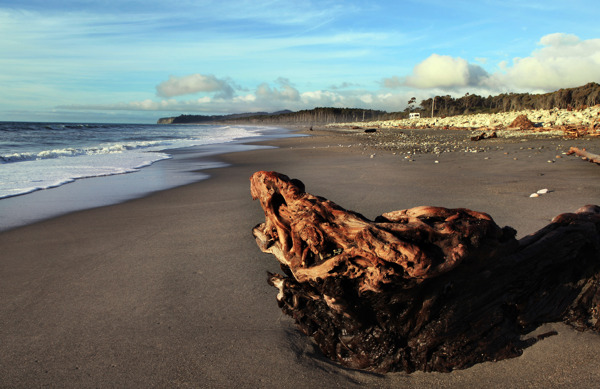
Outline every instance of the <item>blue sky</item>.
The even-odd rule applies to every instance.
[[[538,93],[600,81],[600,5],[595,1],[436,0],[414,1],[320,1],[159,0],[96,0],[82,1],[44,0],[0,1],[0,121],[155,122],[160,117],[188,114],[208,114],[307,109],[326,106],[382,109],[390,112],[403,110],[413,95],[419,101],[437,95],[463,96],[467,92],[486,96],[506,92]]]

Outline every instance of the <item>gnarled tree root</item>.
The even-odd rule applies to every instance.
[[[509,227],[499,228],[489,215],[464,209],[421,207],[386,213],[371,221],[357,213],[345,210],[328,200],[305,193],[303,183],[276,172],[257,172],[251,178],[251,196],[261,201],[266,220],[252,231],[261,250],[275,255],[285,275],[269,274],[269,282],[279,290],[277,301],[282,310],[293,318],[302,331],[313,338],[326,356],[348,367],[383,372],[393,370],[451,371],[486,361],[495,361],[520,355],[524,348],[537,341],[523,336],[546,322],[563,321],[579,329],[600,330],[600,206],[586,206],[576,212],[558,215],[546,228],[520,240],[515,239],[515,231]]]

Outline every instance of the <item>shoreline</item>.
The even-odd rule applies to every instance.
[[[155,192],[174,188],[207,179],[211,176],[206,171],[224,165],[218,158],[218,154],[246,151],[254,148],[269,147],[252,144],[258,139],[274,139],[297,136],[293,132],[281,127],[272,127],[272,131],[255,138],[242,138],[230,142],[162,150],[162,152],[169,154],[170,158],[157,161],[134,172],[83,178],[51,188],[43,189],[0,199],[0,232],[23,226],[73,212],[116,204],[144,197]]]
[[[600,356],[600,335],[579,332],[556,322],[538,328],[539,334],[553,330],[559,332],[526,349],[521,357],[492,363],[485,363],[450,373],[393,373],[381,375],[341,368],[323,358],[310,339],[298,333],[290,319],[282,315],[275,300],[276,290],[266,283],[266,271],[280,272],[275,260],[259,250],[250,233],[253,226],[265,220],[259,204],[251,200],[248,177],[257,170],[274,170],[303,181],[309,193],[321,196],[371,219],[384,212],[424,205],[463,207],[490,214],[500,226],[509,225],[517,229],[519,237],[535,232],[560,213],[569,212],[600,199],[600,166],[567,156],[548,163],[562,140],[489,141],[489,149],[478,153],[462,151],[418,154],[409,159],[401,152],[376,145],[381,139],[366,142],[368,135],[315,130],[315,136],[252,142],[277,147],[222,154],[216,158],[227,166],[210,169],[210,179],[151,194],[125,203],[80,211],[0,233],[0,247],[4,248],[0,269],[4,281],[0,285],[0,375],[5,386],[100,387],[128,386],[199,387],[365,387],[574,387],[593,386],[600,378],[596,362]],[[535,199],[529,194],[545,187],[551,191]]]

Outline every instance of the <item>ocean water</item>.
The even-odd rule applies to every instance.
[[[115,203],[147,193],[199,180],[207,177],[190,171],[220,166],[218,162],[171,163],[167,168],[154,168],[156,162],[176,158],[205,156],[239,150],[241,141],[283,136],[288,132],[279,128],[236,125],[166,125],[0,122],[0,230],[74,210]],[[85,178],[97,178],[94,180],[81,180]],[[103,180],[97,177],[110,177]]]
[[[160,160],[172,158],[165,150],[195,146],[225,143],[242,138],[257,137],[263,135],[267,129],[261,127],[239,126],[191,125],[87,124],[61,123],[28,123],[0,122],[0,199],[64,185],[78,179],[135,172]]]

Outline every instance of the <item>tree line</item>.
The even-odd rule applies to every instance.
[[[421,101],[419,108],[414,109],[413,112],[420,112],[422,116],[430,116],[433,111],[433,116],[449,116],[479,113],[493,113],[526,110],[545,109],[551,109],[555,108],[564,109],[572,108],[573,109],[600,104],[600,85],[592,82],[580,87],[563,89],[554,92],[542,94],[516,93],[505,93],[494,96],[483,97],[475,94],[466,94],[459,98],[454,98],[449,95],[443,96],[437,96]],[[432,109],[435,98],[435,104]]]
[[[385,111],[366,109],[348,108],[318,107],[310,110],[304,110],[273,115],[258,115],[234,120],[236,121],[257,124],[321,124],[341,122],[355,122],[381,120],[391,115]]]
[[[485,97],[468,93],[461,97],[455,98],[449,95],[437,96],[421,101],[420,105],[416,107],[416,98],[411,98],[405,110],[391,113],[379,110],[351,108],[318,107],[313,109],[294,112],[287,110],[271,113],[262,112],[225,115],[182,115],[175,117],[159,119],[158,124],[185,123],[199,123],[216,122],[262,124],[299,124],[310,125],[346,122],[354,122],[401,119],[407,118],[410,112],[419,112],[422,117],[435,116],[439,117],[481,113],[493,113],[515,111],[530,109],[550,109],[554,108],[565,109],[571,108],[575,109],[600,104],[600,85],[593,82],[580,87],[563,89],[546,94],[508,93]]]

